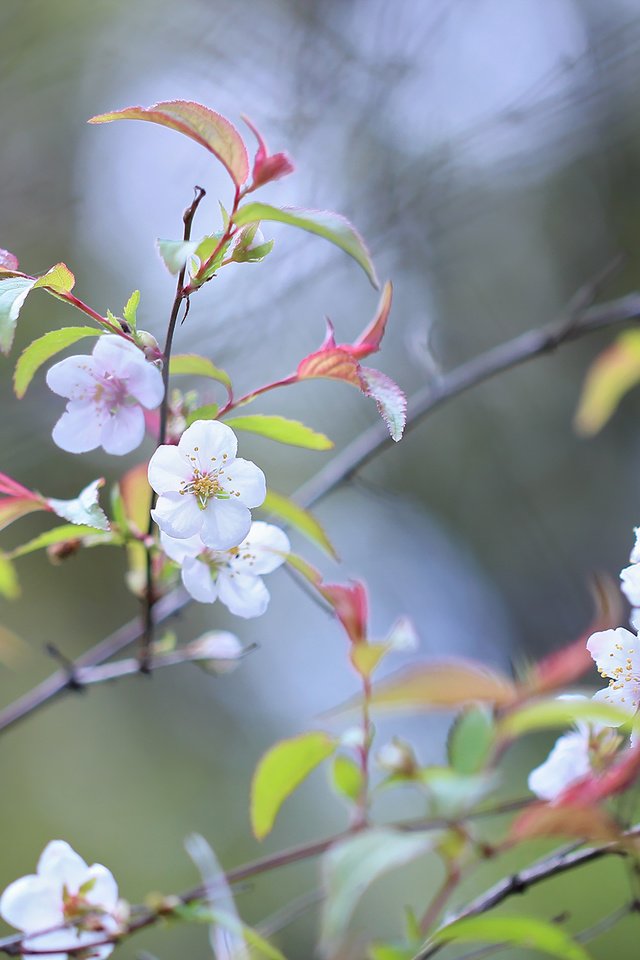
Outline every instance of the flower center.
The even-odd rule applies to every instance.
[[[195,469],[191,481],[183,483],[179,492],[183,495],[187,493],[193,494],[196,498],[200,509],[204,510],[210,499],[215,497],[222,498],[228,498],[220,483],[218,470],[213,473],[203,473],[199,469]]]

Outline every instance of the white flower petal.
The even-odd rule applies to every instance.
[[[206,473],[234,460],[237,450],[237,439],[232,429],[219,421],[209,420],[198,420],[185,430],[180,439],[178,446],[180,453],[197,468]]]
[[[46,383],[53,392],[63,397],[71,399],[81,399],[93,397],[97,384],[95,370],[95,364],[92,357],[80,355],[66,358],[52,366],[48,371],[46,377]]]
[[[99,446],[104,415],[103,411],[94,404],[82,401],[69,401],[66,410],[53,428],[52,439],[59,448],[71,453],[82,453],[90,451]]]
[[[267,609],[270,597],[269,592],[260,577],[238,574],[230,574],[224,570],[220,570],[218,577],[218,587],[220,600],[234,615],[246,618],[261,616]]]
[[[175,445],[161,445],[155,452],[151,458],[148,467],[148,475],[149,483],[156,493],[161,494],[179,490],[181,481],[191,480],[192,474],[192,468]]]
[[[71,892],[76,893],[83,882],[88,868],[86,863],[73,849],[66,841],[56,840],[50,842],[45,848],[38,861],[37,870],[38,875],[54,880],[67,887]]]
[[[185,588],[193,598],[199,602],[212,603],[216,601],[218,594],[218,589],[208,565],[196,559],[187,558],[182,568],[182,580]]]
[[[247,506],[251,508],[259,506],[263,503],[266,495],[266,482],[264,474],[253,462],[237,457],[221,477],[223,488],[230,493],[240,493],[239,500]]]
[[[131,364],[137,363],[141,360],[147,362],[141,349],[125,338],[115,334],[109,334],[100,336],[93,350],[93,356],[100,370],[104,372],[109,372],[118,377],[124,377],[131,368]]]
[[[164,386],[161,372],[158,367],[148,361],[141,354],[141,362],[137,365],[134,375],[127,376],[127,386],[129,394],[148,409],[154,409],[161,403],[164,393]]]
[[[587,649],[596,663],[598,669],[603,676],[613,678],[627,675],[630,667],[635,677],[640,677],[640,639],[625,628],[619,627],[594,633],[587,642]]]
[[[100,907],[107,912],[115,911],[118,901],[118,886],[111,872],[104,866],[100,864],[92,864],[88,869],[82,884],[93,881],[91,889],[83,895],[90,904]]]
[[[158,499],[156,508],[150,512],[154,520],[160,528],[170,536],[180,539],[189,538],[200,532],[206,511],[201,511],[194,496],[183,495],[176,491],[170,491],[161,495]]]
[[[188,558],[196,557],[206,549],[205,545],[198,534],[184,539],[177,539],[169,536],[162,530],[160,537],[160,543],[163,550],[168,557],[175,562],[181,564]]]
[[[628,683],[612,683],[607,687],[600,690],[594,696],[592,700],[609,704],[630,715],[636,714],[640,701],[640,686],[636,683],[632,682]],[[609,725],[614,726],[613,722]]]
[[[635,542],[633,547],[629,558],[631,563],[635,564],[640,562],[640,527],[635,527],[634,530]]]
[[[620,572],[621,588],[626,597],[633,606],[640,606],[640,564],[633,564]]]
[[[76,949],[80,947],[89,948],[94,944],[103,941],[108,934],[103,932],[80,931],[72,926],[36,937],[30,937],[24,941],[25,948],[35,951],[61,950],[63,952],[46,954],[46,960],[68,960],[69,956],[66,948],[72,948]],[[112,954],[114,947],[113,943],[97,947],[92,952],[92,956],[101,960]]]
[[[5,889],[0,898],[0,914],[7,923],[21,930],[30,932],[55,926],[63,921],[62,901],[61,897],[62,885],[51,878],[35,875],[27,875],[13,882]]]
[[[143,412],[140,406],[121,406],[113,413],[106,418],[101,431],[101,445],[107,453],[115,455],[124,455],[137,448],[143,440],[145,431],[145,421]]]
[[[248,533],[251,523],[251,515],[249,510],[240,502],[233,500],[224,500],[212,499],[202,513],[203,517],[201,535],[203,542],[213,550],[227,550],[241,543]],[[183,498],[192,499],[195,504],[195,498]]]
[[[263,521],[253,521],[247,538],[240,544],[237,557],[233,558],[230,563],[231,567],[239,573],[251,574],[255,576],[269,573],[276,569],[284,563],[287,555],[290,551],[290,543],[286,534],[281,528]]]
[[[591,772],[591,766],[589,756],[589,741],[588,731],[571,733],[559,738],[545,762],[530,773],[528,780],[529,789],[541,799],[549,801],[553,800],[569,786]]]

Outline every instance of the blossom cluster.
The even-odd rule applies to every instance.
[[[634,632],[622,627],[595,632],[587,640],[587,648],[602,678],[609,684],[594,695],[593,700],[606,703],[631,716],[635,715],[640,705],[640,639],[638,632],[640,625],[640,528],[635,528],[635,543],[630,555],[630,565],[621,571],[622,590],[632,606],[631,623]],[[623,740],[612,726],[578,723],[575,730],[559,738],[546,761],[530,773],[528,782],[531,790],[541,799],[553,800],[572,784],[594,772],[603,769],[612,759]]]

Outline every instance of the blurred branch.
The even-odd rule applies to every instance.
[[[584,286],[572,298],[561,318],[539,329],[529,331],[489,350],[456,367],[437,382],[425,386],[410,398],[406,431],[411,430],[441,405],[491,378],[588,334],[640,318],[640,292],[634,292],[613,301],[587,306],[595,295],[601,279],[597,278]],[[24,696],[0,712],[0,733],[73,686],[70,682],[74,670],[100,664],[140,638],[145,633],[141,621],[137,619],[128,623],[70,665],[69,669],[57,672]],[[294,494],[294,499],[303,507],[310,507],[345,482],[377,455],[394,445],[381,421],[367,429]],[[156,625],[183,609],[192,599],[181,589],[167,595],[153,606],[153,620]]]

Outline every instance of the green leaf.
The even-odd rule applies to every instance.
[[[140,301],[140,290],[135,290],[129,298],[123,309],[123,318],[135,332],[136,329],[137,319],[137,312]]]
[[[623,333],[597,357],[587,372],[574,422],[577,433],[586,436],[592,436],[604,426],[614,413],[625,394],[640,382],[640,331],[631,330]]]
[[[172,129],[194,140],[217,157],[225,166],[238,188],[247,180],[249,173],[249,161],[246,148],[240,135],[234,126],[224,117],[212,110],[198,103],[191,101],[172,100],[154,104],[147,108],[135,106],[93,117],[87,122],[98,124],[124,119],[149,121]]]
[[[325,238],[343,250],[358,262],[375,288],[379,288],[379,282],[368,250],[362,238],[349,221],[341,215],[327,211],[310,210],[299,208],[279,208],[260,202],[251,202],[239,208],[232,220],[238,226],[263,221],[274,221],[288,224]]]
[[[455,720],[449,732],[447,746],[449,762],[454,770],[460,774],[474,774],[482,770],[490,757],[495,737],[495,728],[491,713],[488,709],[481,707],[472,707],[463,711]]]
[[[17,277],[0,278],[0,349],[4,354],[8,354],[12,346],[18,317],[22,306],[28,294],[36,282],[31,278]]]
[[[85,337],[101,335],[102,330],[89,327],[67,327],[57,330],[50,331],[34,341],[25,348],[18,359],[14,374],[14,387],[17,398],[23,398],[33,377],[42,364],[62,350]]]
[[[10,551],[7,556],[14,559],[50,546],[75,540],[83,540],[85,546],[90,546],[102,544],[110,544],[117,545],[118,541],[113,535],[97,528],[90,528],[84,525],[67,524],[52,529],[41,534],[24,544]]]
[[[289,739],[280,741],[267,751],[258,764],[252,781],[251,798],[251,821],[254,834],[259,839],[263,839],[271,830],[278,812],[283,803],[317,766],[334,753],[337,747],[337,741],[324,732],[312,731]]]
[[[137,533],[146,533],[149,522],[149,515],[152,498],[152,490],[148,482],[147,471],[149,465],[145,462],[132,468],[123,475],[119,483],[119,490],[128,523],[132,525]]]
[[[185,266],[191,257],[193,257],[198,247],[199,241],[175,241],[160,239],[156,239],[156,246],[160,256],[168,270],[173,275],[177,275]]]
[[[405,394],[393,380],[376,369],[360,366],[359,374],[366,387],[366,394],[375,400],[380,414],[388,428],[391,438],[397,443],[402,437],[406,421],[407,400]]]
[[[368,960],[414,960],[417,951],[415,947],[411,947],[392,944],[380,943],[370,945],[368,949]]]
[[[51,268],[43,275],[35,280],[33,285],[33,289],[46,287],[55,293],[61,294],[70,292],[73,288],[75,284],[75,278],[73,274],[64,263],[58,263]]]
[[[362,771],[358,764],[351,758],[344,755],[339,755],[335,757],[332,769],[332,784],[335,792],[352,802],[356,802],[359,798],[361,794],[363,785],[363,778]]]
[[[299,532],[331,557],[337,560],[337,554],[320,523],[311,513],[298,505],[289,498],[270,489],[267,493],[261,509],[269,514],[273,514]]]
[[[223,384],[230,398],[232,397],[232,385],[228,374],[223,370],[215,366],[209,359],[197,354],[181,354],[170,357],[170,375],[183,375],[207,377]]]
[[[326,956],[333,956],[342,941],[350,920],[359,900],[370,885],[384,873],[402,866],[432,850],[433,835],[400,833],[387,828],[374,828],[359,833],[348,839],[333,845],[323,857],[322,866],[326,896],[322,914],[320,950]]]
[[[255,433],[283,443],[315,450],[326,450],[333,448],[333,442],[323,434],[315,431],[299,421],[287,419],[281,416],[257,414],[230,418],[223,421],[230,427]]]
[[[109,531],[110,527],[108,519],[98,504],[98,491],[104,483],[103,478],[94,481],[84,488],[76,498],[69,500],[60,500],[48,498],[47,503],[56,515],[61,517],[74,524],[78,524],[96,528],[103,531]]]
[[[454,818],[467,813],[497,785],[497,775],[484,773],[470,774],[461,774],[447,767],[432,766],[421,770],[420,779],[427,789],[431,803],[430,815]]]
[[[14,599],[20,595],[20,588],[14,566],[10,559],[7,556],[0,554],[0,594],[4,596],[8,599]]]
[[[499,736],[512,738],[543,729],[569,726],[577,722],[581,722],[614,726],[621,726],[627,729],[640,729],[640,721],[617,707],[600,701],[576,699],[554,698],[527,704],[508,713],[500,721],[498,725]]]
[[[478,916],[459,920],[445,927],[434,935],[429,942],[433,944],[447,943],[452,941],[465,943],[474,942],[485,942],[493,944],[502,944],[532,949],[566,960],[591,960],[586,951],[578,944],[558,925],[530,917],[519,916],[501,917]]]
[[[216,419],[219,409],[219,405],[214,403],[203,405],[190,412],[187,416],[187,426],[189,426],[196,421],[201,419],[203,420]]]

